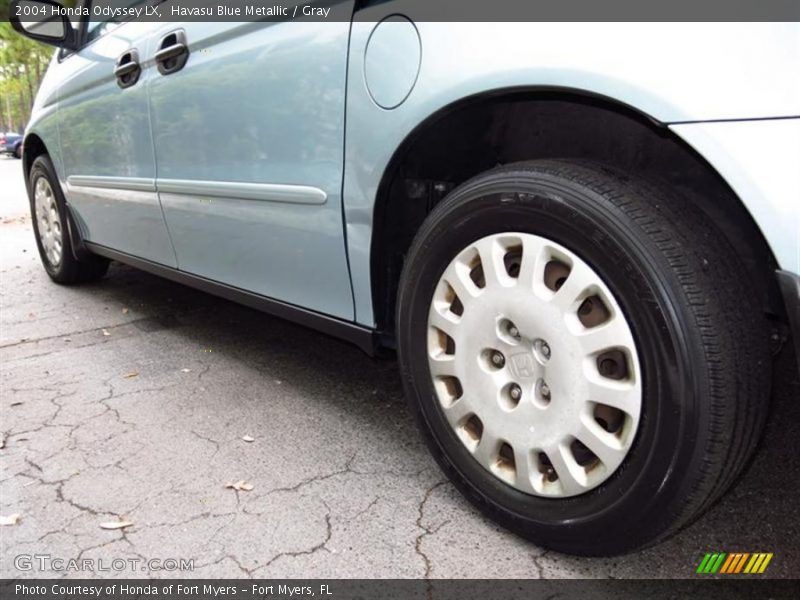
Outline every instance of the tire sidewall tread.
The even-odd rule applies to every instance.
[[[741,265],[729,244],[698,208],[669,189],[598,164],[575,161],[536,161],[501,167],[462,184],[432,211],[412,243],[401,280],[397,317],[399,356],[405,389],[414,414],[437,461],[454,482],[486,514],[528,538],[565,551],[580,554],[613,554],[652,544],[692,521],[731,484],[751,453],[762,425],[769,370],[766,364],[766,337],[759,332],[753,311],[759,311],[747,293],[742,299]],[[614,254],[615,269],[599,268],[598,273],[614,288],[623,277],[637,281],[641,292],[632,303],[630,288],[619,300],[637,330],[649,319],[649,335],[659,336],[660,367],[650,359],[646,394],[661,393],[655,408],[644,411],[640,428],[671,420],[670,411],[681,413],[672,426],[676,440],[669,469],[660,460],[662,481],[653,483],[639,477],[635,489],[636,502],[624,501],[625,491],[614,486],[626,477],[626,463],[600,488],[563,502],[569,511],[593,498],[608,499],[608,494],[622,494],[623,499],[609,499],[597,524],[575,526],[575,518],[548,525],[535,518],[536,511],[514,511],[512,502],[499,504],[495,485],[465,465],[451,443],[443,443],[441,422],[437,428],[430,376],[419,358],[419,322],[427,313],[428,298],[422,298],[440,273],[430,274],[434,262],[440,272],[455,255],[441,255],[447,238],[458,238],[466,230],[482,231],[478,221],[491,219],[485,196],[501,189],[521,191],[534,198],[527,208],[543,219],[560,219],[585,226],[593,249],[579,251],[566,239],[555,239],[597,268],[590,254]],[[614,526],[615,542],[594,544],[581,539]],[[751,361],[750,382],[735,370],[741,360]],[[527,503],[543,513],[551,500],[538,498]],[[630,455],[648,456],[635,442]],[[728,410],[731,397],[736,399],[736,410]],[[681,391],[680,405],[669,405]],[[665,441],[655,450],[664,453]]]

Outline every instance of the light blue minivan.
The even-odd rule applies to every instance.
[[[617,23],[449,23],[420,20],[403,1],[306,2],[333,7],[329,18],[278,22],[110,21],[91,10],[99,1],[78,1],[84,15],[59,13],[51,0],[15,0],[10,18],[18,32],[59,47],[43,82],[24,139],[23,159],[41,262],[55,283],[72,284],[102,278],[113,259],[342,337],[372,354],[396,352],[411,411],[440,467],[469,500],[498,523],[539,544],[568,553],[609,556],[655,543],[694,520],[730,487],[751,456],[767,416],[772,356],[788,339],[800,340],[800,28],[799,24]],[[169,7],[170,1],[133,3]]]

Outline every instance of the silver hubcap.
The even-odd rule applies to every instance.
[[[505,233],[485,237],[461,251],[445,270],[435,291],[429,312],[427,345],[430,369],[441,409],[449,423],[475,459],[492,474],[522,492],[538,496],[565,497],[579,495],[603,483],[621,465],[635,437],[641,409],[641,374],[636,346],[629,325],[612,293],[594,270],[573,252],[543,237],[524,233]]]
[[[54,266],[58,266],[62,259],[63,244],[62,227],[53,190],[49,182],[43,177],[39,177],[34,184],[34,196],[35,208],[39,237],[47,259]]]

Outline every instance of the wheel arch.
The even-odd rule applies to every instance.
[[[30,132],[24,137],[22,162],[26,185],[30,196],[30,174],[34,162],[39,156],[46,155],[50,157],[58,177],[58,166],[54,156],[50,153],[41,136],[34,132]],[[72,254],[76,260],[81,261],[91,260],[92,254],[86,247],[79,226],[69,202],[65,202],[67,234],[70,238]]]
[[[481,172],[502,164],[540,158],[588,158],[605,162],[678,185],[718,223],[726,236],[741,253],[751,279],[757,284],[765,312],[783,316],[783,304],[773,274],[776,263],[766,239],[741,199],[708,161],[659,120],[629,104],[602,95],[571,88],[515,87],[493,90],[458,99],[420,120],[394,151],[381,176],[374,202],[370,254],[370,273],[373,313],[376,325],[389,346],[393,345],[395,302],[404,255],[426,215],[451,189]]]
[[[27,184],[33,163],[38,156],[45,154],[49,154],[48,150],[43,140],[37,133],[32,132],[25,135],[23,146],[23,168]]]

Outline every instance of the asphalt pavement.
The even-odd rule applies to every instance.
[[[800,387],[791,351],[785,349],[777,359],[771,414],[759,452],[741,480],[700,520],[670,540],[641,552],[608,559],[577,558],[546,551],[522,540],[481,517],[443,477],[423,445],[405,405],[395,361],[370,359],[354,347],[304,328],[117,264],[97,283],[67,288],[52,284],[41,267],[32,234],[19,161],[0,157],[0,514],[17,523],[0,527],[0,577],[186,577],[565,578],[692,577],[705,552],[773,552],[765,577],[788,577],[800,574],[800,461],[796,460],[800,428]],[[44,561],[19,559],[43,554],[55,559],[88,559],[94,567],[126,564],[125,568],[97,572],[63,571]],[[169,558],[186,561],[178,570],[160,570]]]

